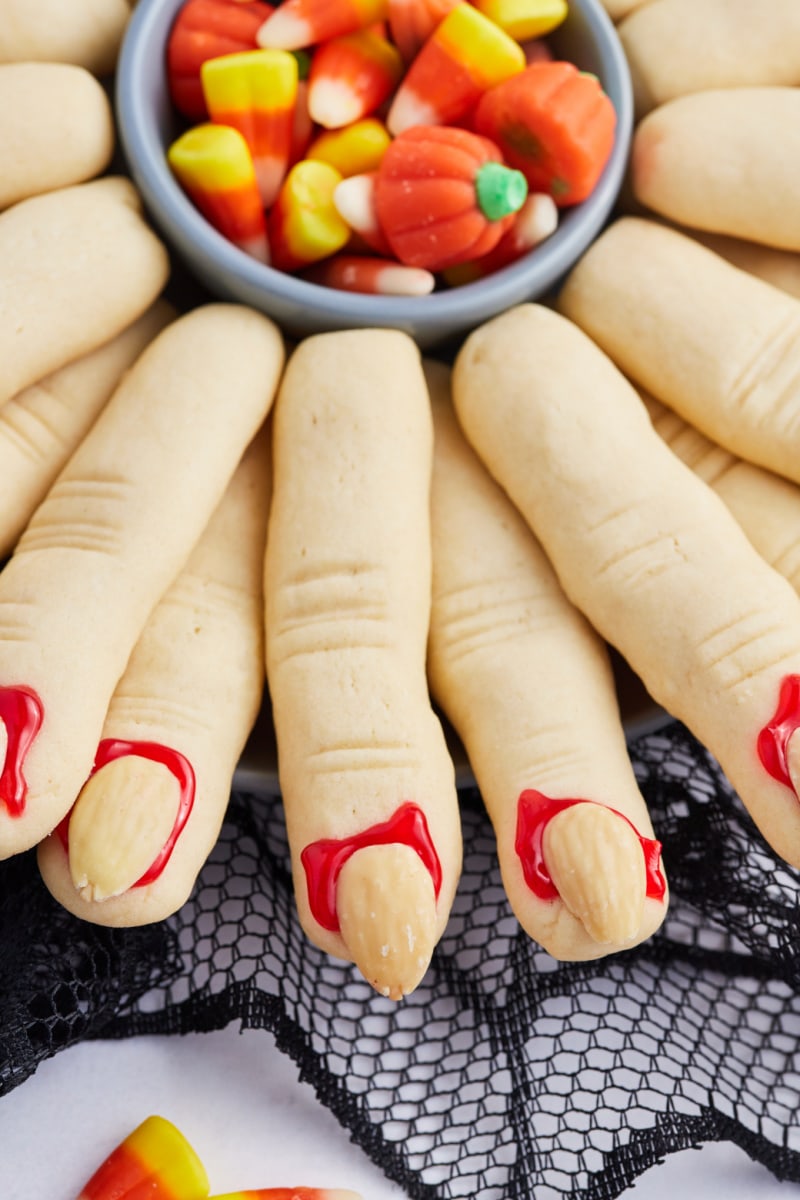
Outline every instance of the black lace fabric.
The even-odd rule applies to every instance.
[[[111,930],[82,923],[56,906],[39,880],[33,853],[0,864],[0,1096],[12,1092],[45,1059],[77,1041],[219,1029],[232,1023],[270,1030],[324,1103],[384,1173],[418,1200],[549,1200],[567,1195],[592,1200],[616,1198],[646,1169],[673,1151],[715,1140],[731,1140],[780,1178],[800,1181],[800,939],[798,928],[799,874],[779,862],[762,840],[716,764],[679,723],[633,739],[630,754],[664,849],[671,888],[671,912],[661,932],[641,948],[590,964],[559,964],[526,938],[509,910],[500,882],[491,827],[475,790],[462,793],[465,867],[452,919],[422,986],[400,1005],[377,996],[350,965],[328,958],[308,942],[296,921],[280,798],[236,791],[221,838],[188,903],[171,920],[141,929]]]

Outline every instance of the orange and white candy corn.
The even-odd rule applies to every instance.
[[[263,208],[269,208],[273,203],[290,163],[298,84],[298,64],[294,55],[282,50],[253,50],[214,58],[203,64],[201,74],[203,93],[210,118],[215,123],[237,129],[243,136],[250,150]]]
[[[306,275],[311,281],[342,290],[367,294],[405,296],[419,296],[431,294],[435,285],[435,276],[423,268],[410,267],[391,259],[384,259],[372,256],[339,253],[310,269]]]
[[[216,231],[244,252],[266,264],[270,258],[265,215],[251,153],[243,135],[234,128],[209,122],[191,128],[179,137],[168,149],[167,156],[170,167],[187,195]]]
[[[138,1200],[145,1196],[150,1200],[205,1200],[209,1191],[209,1183],[204,1166],[185,1136],[168,1119],[155,1115],[149,1117],[138,1126],[112,1151],[84,1186],[77,1200]]]
[[[373,29],[365,29],[327,41],[315,51],[310,66],[308,103],[312,120],[327,129],[337,129],[351,124],[376,111],[393,92],[402,75],[403,65],[399,52],[384,36]]]
[[[341,180],[336,187],[333,194],[333,201],[337,210],[349,227],[370,250],[385,257],[394,257],[393,252],[378,220],[375,202],[375,189],[376,171],[370,171]]]
[[[480,258],[448,268],[443,273],[446,282],[452,286],[459,286],[482,278],[513,263],[552,235],[558,226],[559,210],[552,197],[546,193],[531,193],[515,216],[513,224],[493,248]]]
[[[414,59],[396,92],[387,117],[387,129],[395,136],[411,126],[454,123],[464,118],[487,88],[525,69],[525,57],[521,46],[492,21],[468,3],[461,3],[440,22]]]
[[[357,30],[382,20],[386,17],[388,0],[285,0],[266,21],[257,32],[257,41],[260,46],[287,49],[302,49]]]

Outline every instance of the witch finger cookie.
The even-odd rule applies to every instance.
[[[469,445],[459,427],[450,400],[450,371],[444,364],[425,364],[433,405],[435,439],[432,497],[433,592],[428,664],[432,693],[459,734],[496,833],[501,873],[510,904],[527,933],[560,960],[591,959],[626,948],[649,937],[665,917],[668,897],[660,850],[630,762],[606,645],[565,595],[546,556],[523,519]]]
[[[234,772],[259,711],[264,689],[263,612],[262,575],[270,485],[270,443],[266,426],[249,447],[223,498],[182,571],[149,617],[109,703],[92,771],[66,817],[37,850],[40,869],[49,890],[66,908],[84,919],[104,925],[137,925],[166,918],[184,903],[217,838],[232,789]]]
[[[432,440],[430,403],[418,349],[410,337],[399,331],[370,329],[317,335],[301,342],[288,363],[274,412],[274,481],[265,571],[267,674],[275,724],[279,768],[299,916],[308,937],[327,953],[352,961],[379,992],[398,1000],[421,981],[449,914],[461,866],[461,837],[454,767],[428,693],[425,658],[430,611],[430,487]]]
[[[61,822],[91,772],[111,697],[150,614],[183,567],[225,491],[244,452],[270,410],[283,363],[283,336],[269,319],[238,305],[206,304],[165,327],[138,358],[34,514],[0,578],[0,856],[6,857],[35,845]]]
[[[639,395],[602,351],[573,323],[542,305],[522,305],[472,332],[459,353],[454,372],[454,401],[459,420],[474,448],[517,506],[544,547],[565,591],[603,637],[620,651],[656,701],[686,725],[718,761],[769,844],[792,865],[800,865],[800,758],[800,600],[791,585],[761,557],[718,495],[681,462],[656,433]]]

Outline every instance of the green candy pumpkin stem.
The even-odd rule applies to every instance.
[[[497,221],[508,215],[519,211],[528,196],[528,184],[522,172],[494,161],[489,161],[482,164],[476,173],[475,186],[478,206],[489,221]]]

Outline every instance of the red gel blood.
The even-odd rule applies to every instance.
[[[300,856],[306,875],[309,903],[312,914],[319,925],[332,932],[339,932],[339,924],[336,908],[336,885],[340,871],[351,855],[358,850],[373,845],[404,844],[417,853],[431,876],[437,899],[441,888],[442,874],[440,862],[431,838],[423,812],[415,804],[405,803],[385,822],[376,824],[361,832],[344,839],[322,839],[305,847]]]
[[[23,814],[27,797],[27,784],[22,771],[25,758],[42,725],[43,719],[43,706],[37,694],[26,686],[0,687],[0,721],[6,728],[6,752],[0,780],[0,798],[10,816],[18,817]]]
[[[788,771],[787,750],[789,740],[800,725],[800,675],[788,675],[782,680],[776,712],[770,722],[760,731],[757,741],[757,749],[760,760],[768,774],[797,793]]]
[[[553,799],[531,788],[521,793],[518,804],[515,850],[521,862],[526,883],[533,893],[542,900],[551,900],[558,897],[558,892],[545,863],[543,851],[543,838],[546,825],[557,813],[576,804],[597,802],[576,798]],[[660,868],[661,843],[657,840],[644,837],[638,833],[630,820],[615,809],[610,809],[633,829],[639,839],[645,860],[646,882],[646,896],[662,901],[666,891],[666,883]]]
[[[121,757],[133,755],[162,764],[171,772],[178,782],[180,791],[179,804],[175,820],[167,840],[150,866],[131,887],[141,887],[156,880],[167,865],[177,840],[189,817],[194,803],[196,787],[195,774],[190,762],[183,755],[171,748],[155,742],[137,742],[120,739],[105,739],[100,742],[89,778],[105,765]],[[71,812],[55,828],[65,850],[68,851],[68,831]]]

